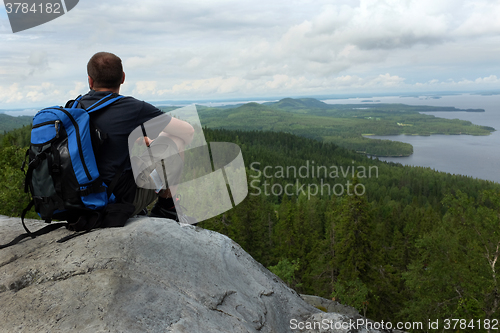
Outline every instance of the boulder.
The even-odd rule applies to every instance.
[[[224,235],[189,225],[181,225],[172,220],[143,217],[130,219],[124,228],[98,229],[61,243],[56,241],[72,233],[63,227],[34,239],[28,238],[13,246],[0,250],[0,332],[185,332],[189,333],[288,332],[322,332],[305,324],[326,320],[336,324],[355,320],[344,314],[323,312],[305,302],[296,292],[289,288],[277,277],[256,261],[237,244]],[[20,218],[0,217],[0,243],[4,245],[23,232]],[[27,220],[28,228],[35,230],[43,226],[43,222]],[[357,327],[353,332],[380,332]],[[349,332],[340,327],[326,332]]]

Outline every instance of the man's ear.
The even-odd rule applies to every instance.
[[[125,74],[123,71],[123,74],[121,84],[123,84],[125,80]]]
[[[94,81],[89,75],[88,77],[88,81],[90,90],[91,88],[92,90],[94,85]]]

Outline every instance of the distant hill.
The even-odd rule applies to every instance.
[[[495,129],[488,127],[475,125],[466,121],[445,119],[418,113],[422,111],[466,111],[451,107],[417,106],[398,104],[367,103],[363,104],[328,104],[312,98],[304,98],[298,99],[286,98],[277,102],[257,103],[253,102],[231,108],[212,108],[204,107],[199,109],[199,114],[202,125],[213,128],[223,128],[235,130],[263,130],[292,133],[298,135],[334,143],[345,148],[354,150],[361,153],[380,156],[408,156],[414,151],[410,144],[386,140],[382,141],[364,138],[363,135],[391,135],[406,134],[411,135],[456,134],[487,135]]]
[[[250,109],[254,111],[257,110],[263,110],[268,109],[265,105],[254,102],[250,102],[237,107],[235,109],[239,111],[243,111],[247,109]]]
[[[454,112],[458,111],[471,112],[485,112],[485,109],[461,109],[453,107],[417,105],[408,105],[397,103],[376,103],[372,100],[364,100],[362,104],[328,104],[313,98],[302,98],[296,99],[290,98],[286,98],[276,102],[268,102],[261,104],[290,112],[316,114],[324,114],[325,110],[334,111],[339,115],[339,111],[346,110],[350,110],[367,109],[375,111],[388,111],[392,112],[396,111],[401,112]]]
[[[264,103],[262,104],[277,108],[290,110],[291,109],[301,110],[306,109],[332,109],[332,106],[316,99],[312,98],[302,98],[298,99],[286,98],[276,102],[272,102]]]
[[[6,132],[13,130],[13,129],[20,128],[26,125],[30,125],[32,122],[33,117],[31,116],[19,116],[17,117],[11,116],[4,114],[0,114],[0,134],[4,134]]]

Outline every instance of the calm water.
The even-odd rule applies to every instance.
[[[443,118],[468,120],[475,124],[494,127],[497,131],[488,136],[453,135],[411,136],[400,135],[396,136],[371,136],[371,138],[385,139],[406,142],[412,144],[414,148],[414,154],[408,157],[382,158],[382,160],[391,161],[408,165],[430,167],[436,170],[456,174],[466,175],[477,178],[500,182],[500,95],[486,96],[464,94],[462,95],[444,96],[440,99],[407,97],[386,97],[364,98],[341,100],[330,100],[324,101],[330,104],[357,104],[364,100],[380,101],[382,103],[400,103],[413,105],[451,106],[462,109],[473,108],[483,108],[486,112],[478,113],[456,112],[425,112]]]

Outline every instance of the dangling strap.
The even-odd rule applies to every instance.
[[[0,249],[1,249],[14,245],[18,243],[25,238],[30,237],[34,238],[48,233],[61,227],[67,225],[67,223],[54,223],[46,226],[40,229],[35,232],[31,232],[19,235],[19,236],[9,243],[4,245],[0,245]],[[27,229],[24,224],[24,222],[23,221],[23,225],[27,231]]]
[[[31,200],[27,207],[23,210],[21,216],[22,224],[25,230],[26,230],[27,236],[32,236],[30,237],[34,238],[37,236],[34,236],[31,232],[26,226],[24,220],[24,218],[27,212],[32,208],[34,204],[34,200]]]
[[[26,151],[24,160],[23,161],[21,168],[21,172],[22,170],[24,174],[26,177],[26,171],[24,169],[26,165],[26,160],[29,155],[30,150],[29,147]]]

